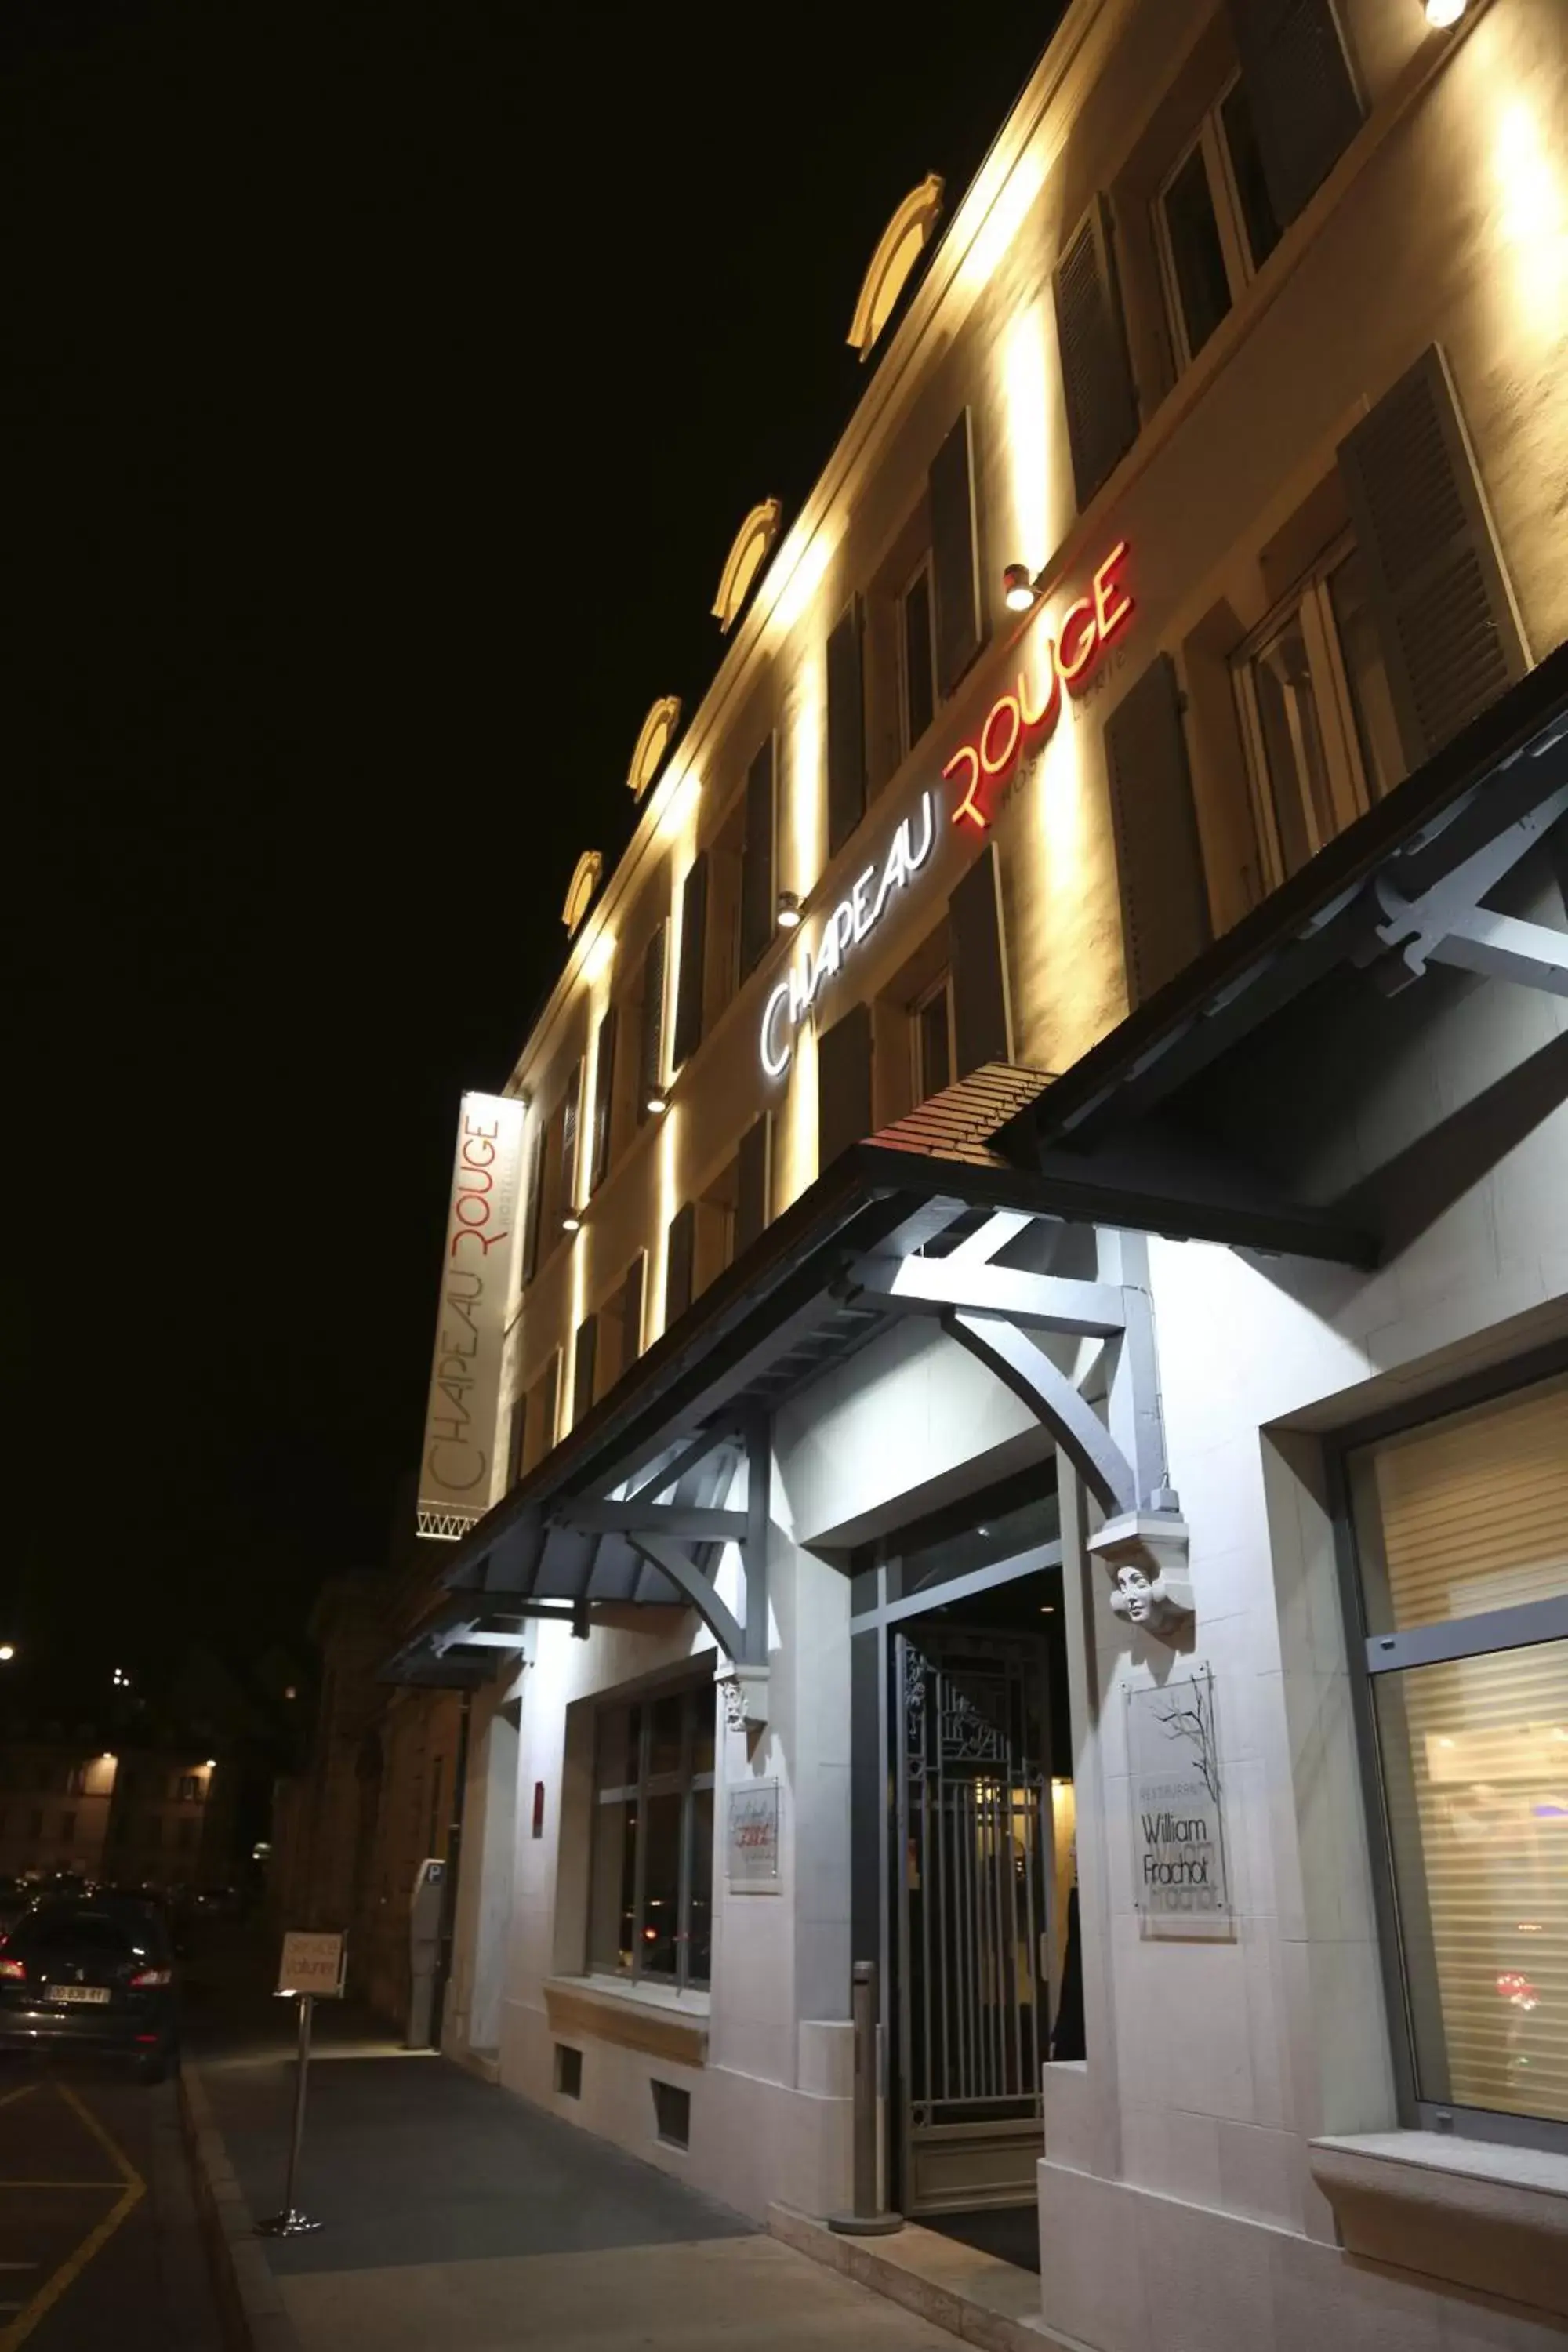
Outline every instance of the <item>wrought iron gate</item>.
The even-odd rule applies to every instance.
[[[1034,2201],[1042,2126],[1041,2066],[1047,2054],[1052,1849],[1044,1644],[1026,1636],[945,1629],[897,1637],[897,1953],[900,2101],[900,2199],[906,2212],[934,2212]]]

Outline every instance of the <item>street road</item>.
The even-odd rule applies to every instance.
[[[129,2081],[125,2069],[89,2061],[56,2065],[8,2059],[0,2064],[0,2352],[86,2352],[100,2346],[119,2352],[217,2352],[219,2331],[192,2199],[173,2084],[147,2087]]]

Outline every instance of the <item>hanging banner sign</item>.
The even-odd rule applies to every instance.
[[[516,1099],[470,1093],[462,1099],[444,1246],[441,1292],[417,1496],[417,1528],[422,1535],[458,1538],[489,1508],[500,1410],[503,1344],[519,1202],[525,1109]]]
[[[1226,1937],[1232,1933],[1232,1908],[1226,1862],[1219,1756],[1213,1675],[1205,1667],[1156,1685],[1127,1687],[1127,1727],[1134,1902],[1148,1937]]]

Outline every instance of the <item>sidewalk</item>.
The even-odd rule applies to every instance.
[[[323,2224],[313,2236],[262,2242],[302,2352],[952,2352],[958,2339],[757,2230],[750,2221],[578,2129],[430,2055],[401,2053],[363,2017],[326,2004],[312,2066],[299,2203]],[[201,2081],[253,2217],[280,2206],[292,2092],[286,2007],[258,2011],[255,2030],[226,2037],[200,2052]]]

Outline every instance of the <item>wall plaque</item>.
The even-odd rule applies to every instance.
[[[727,1791],[726,1838],[726,1874],[729,1890],[739,1893],[779,1893],[779,1864],[781,1788],[777,1779],[762,1780],[747,1780],[732,1786]]]
[[[1163,1937],[1227,1937],[1232,1931],[1232,1908],[1226,1867],[1213,1674],[1205,1666],[1157,1684],[1127,1686],[1129,1771],[1134,1903],[1142,1917],[1144,1935]]]

